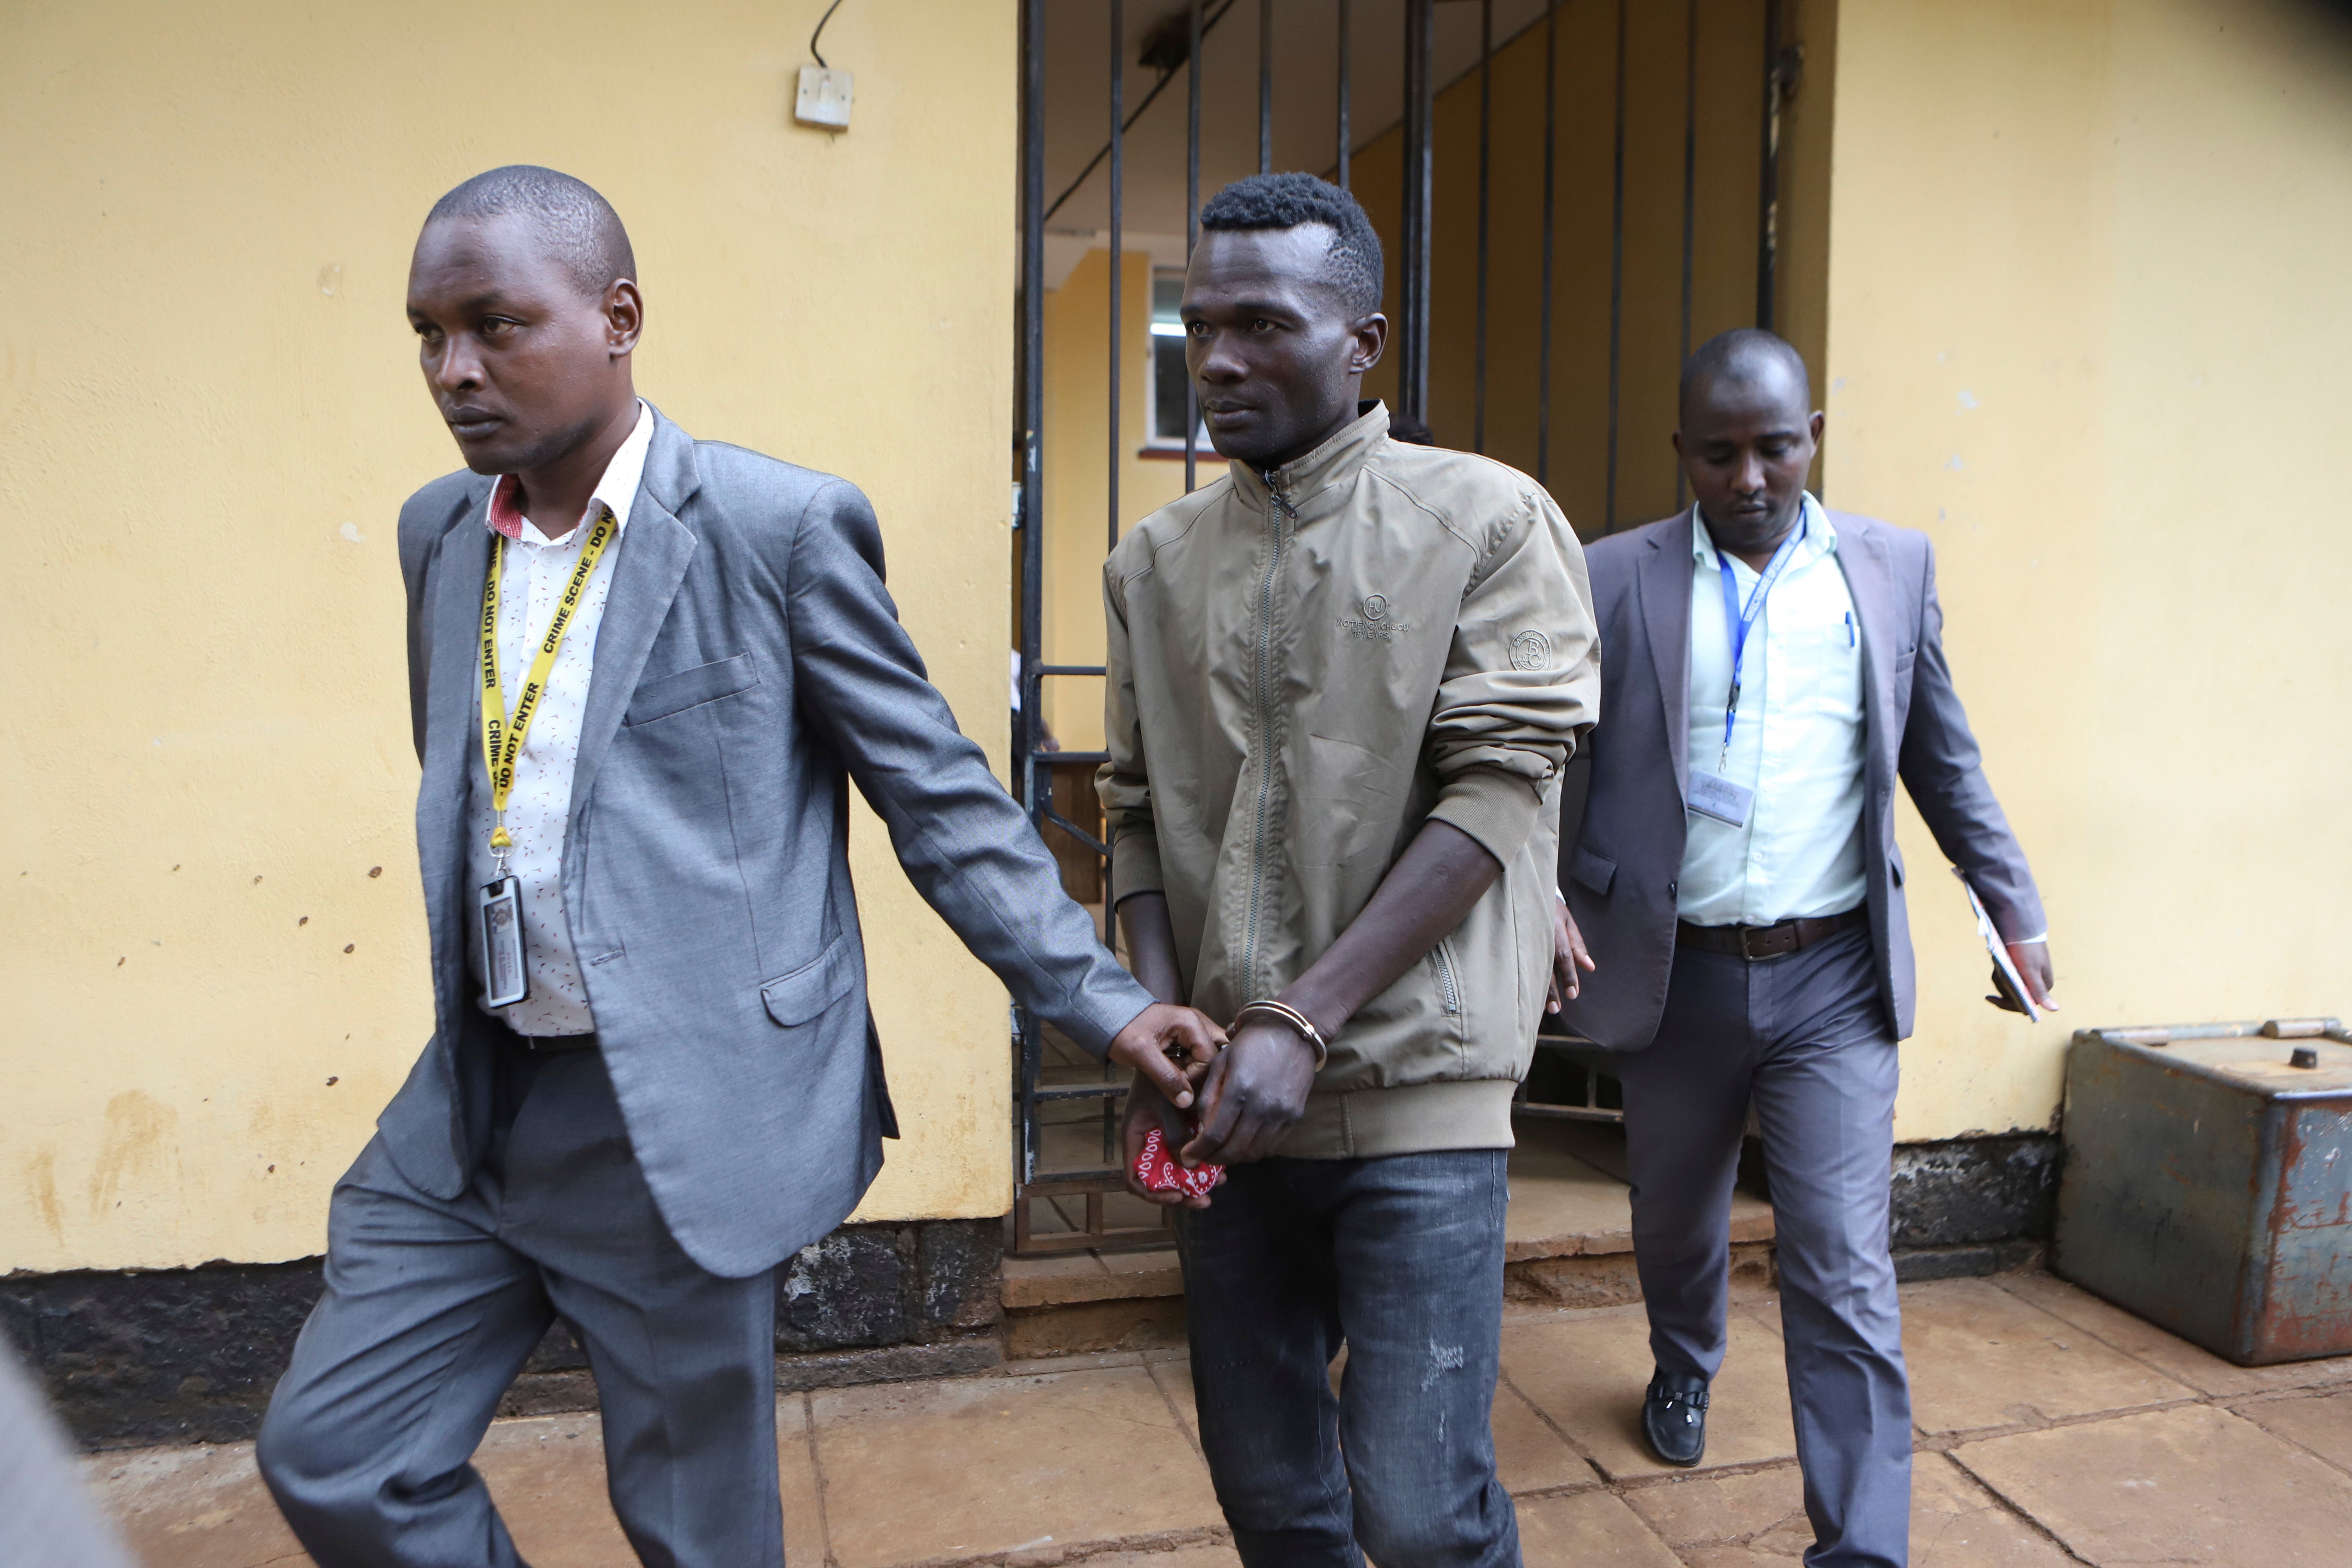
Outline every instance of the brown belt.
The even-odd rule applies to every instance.
[[[1741,957],[1751,962],[1779,957],[1801,950],[1846,931],[1865,925],[1868,917],[1865,905],[1830,917],[1793,919],[1767,926],[1703,926],[1677,922],[1676,945]]]

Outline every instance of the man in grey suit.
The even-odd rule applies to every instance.
[[[1834,1568],[1906,1562],[1911,1425],[1887,1224],[1897,1044],[1913,1027],[1914,973],[1893,812],[1896,779],[1990,913],[2036,1003],[2053,1006],[2044,916],[2024,858],[1988,784],[1942,650],[1931,545],[1923,534],[1822,507],[1802,488],[1822,429],[1801,357],[1777,336],[1751,329],[1713,339],[1685,367],[1676,447],[1697,501],[1690,511],[1602,540],[1587,551],[1607,681],[1580,831],[1562,839],[1563,944],[1593,976],[1569,988],[1562,1021],[1618,1058],[1631,1166],[1635,1249],[1656,1363],[1643,1424],[1661,1458],[1689,1466],[1703,1456],[1708,1385],[1726,1352],[1729,1199],[1750,1104],[1759,1121],[1774,1209],[1788,1373],[1808,1512],[1818,1537],[1805,1562]]]
[[[850,1214],[896,1131],[872,1022],[846,842],[851,780],[882,817],[915,886],[1024,1004],[1082,1044],[1190,1099],[1179,1053],[1204,1058],[1223,1037],[1192,1010],[1158,1004],[1112,961],[1034,835],[932,687],[884,588],[879,530],[865,498],[845,481],[688,436],[637,399],[629,369],[643,315],[625,231],[601,195],[552,171],[519,166],[479,175],[441,199],[417,241],[407,299],[427,384],[468,466],[414,495],[400,516],[415,744],[423,765],[417,817],[436,1020],[432,1040],[332,1199],[325,1290],[260,1434],[259,1464],[289,1521],[318,1564],[511,1565],[520,1560],[469,1458],[510,1380],[558,1313],[578,1331],[598,1385],[613,1504],[641,1559],[680,1568],[781,1568],[782,1546],[774,1428],[774,1267]]]

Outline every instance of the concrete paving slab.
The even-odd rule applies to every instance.
[[[1528,1500],[1517,1504],[1523,1560],[1528,1568],[1683,1568],[1675,1552],[1620,1499],[1607,1491],[1595,1489]]]
[[[1507,1218],[1507,1262],[1543,1258],[1628,1252],[1632,1250],[1631,1214],[1622,1135],[1616,1129],[1559,1122],[1523,1125],[1509,1160],[1510,1209]],[[1734,1193],[1730,1237],[1734,1244],[1770,1241],[1774,1234],[1770,1205],[1745,1192]]]
[[[2070,1557],[2047,1533],[2005,1507],[1958,1465],[1943,1455],[1924,1451],[1915,1455],[1912,1497],[1911,1568],[2066,1568]]]
[[[825,1562],[830,1552],[824,1523],[824,1508],[808,1408],[808,1396],[801,1394],[779,1401],[778,1429],[780,1484],[788,1562],[815,1565]]]
[[[1629,1191],[1624,1183],[1565,1152],[1528,1138],[1511,1152],[1508,1169],[1509,1202],[1506,1225],[1506,1261],[1516,1262],[1539,1258],[1631,1251],[1633,1246]]]
[[[200,1448],[162,1448],[87,1458],[83,1468],[99,1500],[121,1523],[133,1550],[153,1568],[245,1568],[310,1563],[273,1503],[254,1465],[250,1443]],[[488,1432],[475,1459],[522,1554],[538,1568],[635,1568],[635,1562],[607,1501],[600,1424],[593,1414],[497,1421]],[[824,1544],[802,1398],[796,1394],[779,1404],[779,1449],[788,1555],[799,1562],[822,1562]]]
[[[1000,1302],[1005,1309],[1017,1309],[1107,1299],[1126,1293],[1113,1282],[1099,1256],[1090,1251],[1031,1258],[1003,1258],[1000,1266]]]
[[[1498,1387],[1492,1415],[1498,1476],[1511,1493],[1544,1491],[1600,1483],[1597,1475],[1528,1404],[1506,1387]],[[1150,1369],[1192,1439],[1197,1444],[1197,1409],[1187,1360],[1171,1358],[1153,1363]]]
[[[635,1568],[636,1561],[609,1504],[600,1421],[591,1413],[493,1423],[475,1458],[522,1557],[536,1568]],[[793,1438],[785,1433],[786,1418],[792,1419],[805,1465],[805,1436],[798,1431],[801,1400],[796,1396],[779,1403],[779,1455],[789,1453]],[[808,1541],[817,1523],[811,1499],[796,1521],[789,1491],[786,1498],[788,1552],[793,1540]]]
[[[86,1456],[80,1472],[94,1501],[116,1521],[129,1548],[150,1568],[255,1568],[263,1563],[305,1564],[310,1562],[285,1524],[255,1467],[251,1443],[157,1448]]]
[[[2245,1403],[2235,1407],[2238,1413],[2275,1435],[2307,1450],[2348,1473],[2352,1473],[2352,1388],[2335,1391],[2298,1394]]]
[[[1661,1485],[1650,1485],[1628,1489],[1625,1500],[1655,1532],[1679,1552],[1741,1543],[1761,1536],[1801,1531],[1805,1542],[1812,1537],[1803,1511],[1802,1478],[1792,1464],[1727,1476],[1698,1475]]]
[[[1150,1373],[1167,1404],[1175,1410],[1181,1427],[1198,1449],[1198,1416],[1188,1357],[1169,1357],[1147,1362]]]
[[[1639,1305],[1507,1319],[1502,1334],[1504,1375],[1613,1479],[1683,1473],[1652,1457],[1638,1426],[1643,1393],[1654,1367],[1644,1311]],[[1794,1447],[1780,1343],[1769,1329],[1743,1313],[1729,1319],[1729,1352],[1713,1388],[1706,1468],[1745,1465],[1794,1458]]]
[[[810,1395],[832,1558],[843,1568],[865,1568],[1213,1527],[1223,1523],[1202,1461],[1144,1366],[1045,1376],[958,1380],[825,1391]]]
[[[1166,1550],[1124,1552],[1100,1554],[1083,1558],[1084,1568],[1239,1568],[1240,1558],[1229,1541],[1219,1541]]]
[[[2344,1563],[2352,1531],[2352,1479],[2225,1409],[2199,1405],[2137,1414],[1962,1444],[1951,1456],[1969,1472],[2052,1532],[2076,1556],[2093,1564],[2162,1563],[2224,1568],[2314,1568]]]
[[[1963,1279],[1911,1285],[1902,1290],[1905,1351],[1911,1376],[1915,1424],[1924,1432],[1937,1434],[2047,1422],[2104,1411],[2116,1411],[2195,1397],[2195,1391],[1983,1279]]]
[[[1498,1386],[1491,1413],[1498,1479],[1513,1495],[1600,1485],[1600,1477],[1525,1398],[1507,1385]]]
[[[2242,1367],[2211,1353],[2053,1275],[2033,1269],[2000,1276],[1994,1282],[2011,1294],[2096,1335],[2117,1349],[2210,1395],[2227,1398],[2271,1391],[2352,1382],[2352,1355],[2257,1367]]]

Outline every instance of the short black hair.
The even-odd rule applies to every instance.
[[[1771,331],[1758,328],[1738,328],[1716,335],[1692,353],[1683,367],[1678,390],[1678,408],[1686,409],[1699,384],[1720,380],[1752,381],[1777,367],[1792,377],[1806,410],[1811,410],[1811,399],[1809,373],[1803,358],[1794,347]]]
[[[1383,286],[1383,258],[1380,239],[1366,214],[1350,194],[1314,175],[1297,172],[1255,174],[1223,186],[1202,206],[1198,219],[1203,231],[1284,230],[1311,223],[1331,227],[1335,236],[1328,253],[1326,277],[1353,316],[1366,316],[1381,309]]]
[[[446,219],[478,218],[511,215],[523,216],[584,295],[600,299],[614,281],[636,277],[633,248],[618,214],[600,193],[575,177],[536,165],[508,165],[477,174],[443,195],[430,211],[425,225]]]

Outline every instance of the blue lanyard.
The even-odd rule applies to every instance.
[[[1747,636],[1763,609],[1769,592],[1792,558],[1794,549],[1805,537],[1810,524],[1801,514],[1800,527],[1776,551],[1742,611],[1730,555],[1717,544],[1717,552],[1733,664],[1726,716],[1723,752],[1717,772],[1726,772],[1741,689],[1741,673]]]

